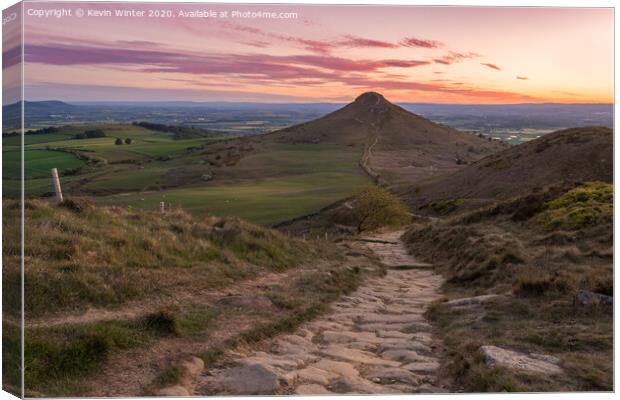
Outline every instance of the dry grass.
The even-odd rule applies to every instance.
[[[197,303],[193,296],[131,319],[46,326],[26,327],[26,392],[32,396],[56,395],[63,396],[91,393],[96,374],[109,363],[111,355],[148,353],[161,340],[178,343],[180,356],[190,349],[201,355],[207,364],[216,363],[230,347],[253,345],[278,333],[291,330],[328,309],[328,304],[357,286],[370,266],[380,274],[382,269],[369,260],[346,260],[336,246],[327,242],[302,241],[234,218],[213,218],[197,219],[179,210],[163,215],[130,209],[98,208],[84,200],[73,200],[57,206],[41,201],[27,201],[28,247],[26,265],[27,317],[45,317],[95,306],[111,309],[133,299],[146,303],[164,293],[195,291],[210,293],[214,288],[237,283],[264,273],[281,272],[296,267],[289,277],[280,282],[249,283],[240,296],[266,299],[268,305],[236,306],[218,301],[228,296],[214,295],[212,300]],[[14,367],[19,365],[19,338],[15,330],[15,335],[5,334],[5,383],[19,388],[19,377]],[[175,368],[163,368],[158,376],[154,376],[151,388],[175,382]],[[17,260],[17,239],[8,238],[6,258]],[[17,212],[14,202],[6,201],[4,215]],[[18,279],[18,271],[10,271],[9,276]],[[172,354],[169,366],[174,365]],[[11,229],[5,224],[5,233]]]
[[[446,346],[443,362],[446,375],[455,382],[454,390],[477,391],[532,391],[611,390],[613,346],[612,313],[608,306],[584,307],[573,304],[573,297],[579,289],[613,295],[613,239],[611,219],[611,185],[594,183],[563,191],[556,189],[531,194],[464,215],[452,217],[431,225],[412,227],[405,236],[413,253],[431,259],[448,280],[443,289],[446,298],[457,298],[483,294],[512,292],[510,296],[502,297],[483,306],[457,310],[440,303],[428,309],[428,316],[435,321]],[[551,354],[559,357],[566,374],[558,377],[530,376],[485,366],[477,349],[483,344]],[[588,219],[569,217],[576,210],[587,210],[588,215],[597,214],[595,225]]]
[[[188,291],[198,288],[214,288],[252,277],[264,272],[281,271],[301,265],[305,260],[319,256],[318,250],[308,243],[287,237],[275,231],[256,226],[235,218],[195,218],[179,209],[165,214],[116,208],[97,208],[84,201],[69,201],[59,207],[43,201],[29,200],[26,204],[25,272],[26,312],[31,317],[54,312],[79,310],[92,306],[104,307],[121,304],[129,300],[164,295],[179,290]],[[18,299],[19,279],[19,237],[6,234],[11,227],[5,226],[5,288],[9,306],[18,306],[11,303],[11,299]],[[4,201],[5,220],[17,219],[18,209],[13,201]]]

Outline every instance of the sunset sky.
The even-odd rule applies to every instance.
[[[25,17],[25,60],[26,100],[102,101],[160,101],[183,100],[208,101],[259,101],[263,102],[348,101],[364,91],[379,91],[392,101],[451,103],[598,102],[613,103],[613,9],[500,8],[273,5],[154,5],[55,3],[36,4],[28,3],[26,9],[48,10],[61,7],[88,10],[147,9],[170,10],[176,16],[179,10],[252,11],[295,12],[298,19],[98,17],[67,17],[59,18]],[[3,68],[18,68],[5,61]]]

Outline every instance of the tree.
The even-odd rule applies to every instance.
[[[118,138],[116,138],[115,143],[117,145],[122,145],[123,143],[122,139]]]
[[[128,145],[132,143],[132,139],[130,138],[126,138],[125,140],[125,144],[129,144]]]
[[[405,207],[398,198],[385,190],[375,186],[370,186],[356,195],[354,199],[354,211],[356,218],[358,232],[373,230],[386,226],[401,226],[407,223],[410,219],[409,215]]]

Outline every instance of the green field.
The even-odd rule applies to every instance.
[[[180,207],[193,214],[211,214],[225,216],[233,215],[261,224],[271,224],[292,219],[296,217],[314,212],[338,200],[349,196],[369,181],[361,175],[352,175],[344,173],[316,173],[277,179],[268,179],[257,182],[195,188],[174,189],[162,191],[127,195],[116,195],[98,199],[103,204],[129,205],[152,210],[158,209],[161,201]]]
[[[86,196],[101,204],[127,206],[156,210],[162,201],[197,215],[234,215],[262,224],[272,224],[314,212],[338,200],[350,196],[370,180],[357,165],[363,149],[349,146],[314,144],[277,144],[265,140],[222,142],[223,137],[176,139],[169,134],[153,131],[137,126],[123,125],[77,126],[62,127],[58,133],[25,136],[26,172],[25,190],[28,197],[52,194],[50,169],[56,167],[61,173],[61,183],[66,196]],[[4,170],[3,175],[4,197],[19,196],[19,137],[5,137],[3,141]],[[75,135],[89,129],[102,129],[107,137],[75,140]],[[132,144],[115,145],[116,138],[131,138]],[[214,151],[212,145],[221,144],[221,149]],[[203,176],[214,176],[210,180]]]
[[[24,167],[26,180],[46,176],[50,176],[50,169],[56,167],[61,172],[81,167],[86,163],[70,153],[61,151],[45,150],[28,150],[24,152]],[[3,178],[19,179],[21,172],[21,151],[3,151]]]

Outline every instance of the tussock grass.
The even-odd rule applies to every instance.
[[[448,280],[443,288],[446,299],[460,298],[489,293],[506,294],[479,307],[454,310],[441,301],[429,308],[426,315],[434,321],[445,344],[442,370],[455,384],[454,390],[475,391],[532,391],[611,390],[613,383],[612,365],[613,347],[612,313],[610,307],[585,307],[573,304],[573,296],[581,289],[613,296],[612,186],[600,183],[590,183],[575,187],[546,189],[463,215],[447,218],[432,225],[411,227],[404,237],[413,252],[432,261]],[[529,375],[486,366],[477,349],[482,345],[494,345],[519,351],[551,354],[560,358],[565,375],[550,377]]]
[[[611,223],[613,219],[613,185],[602,182],[592,182],[577,187],[571,190],[559,197],[546,203],[542,211],[536,217],[536,221],[549,230],[565,229],[572,230],[576,230],[585,227],[603,223]]]
[[[445,215],[450,213],[454,211],[464,204],[465,200],[463,199],[450,199],[446,200],[440,200],[434,201],[428,204],[426,208],[430,209],[437,214],[441,215]]]
[[[85,387],[81,379],[95,373],[112,352],[147,345],[157,338],[169,335],[168,331],[160,326],[149,324],[144,320],[130,322],[122,321],[101,322],[87,325],[74,325],[56,328],[27,329],[25,340],[25,363],[27,367],[25,373],[25,384],[26,388],[51,395],[61,395],[78,391]]]
[[[310,244],[246,222],[236,218],[196,218],[179,209],[163,214],[131,209],[94,207],[88,200],[71,199],[58,206],[39,200],[26,200],[25,272],[26,312],[31,317],[53,312],[79,310],[91,306],[103,307],[121,304],[129,300],[145,298],[198,287],[211,288],[233,283],[269,271],[282,271],[299,265],[317,253]],[[10,299],[19,299],[19,236],[6,234],[11,228],[5,223],[5,298],[13,309],[20,308]],[[14,201],[6,200],[3,206],[6,221],[16,220],[19,209]]]

